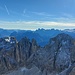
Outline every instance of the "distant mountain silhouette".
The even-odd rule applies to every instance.
[[[0,37],[12,36],[16,37],[16,38],[18,41],[22,39],[22,38],[26,36],[27,37],[30,39],[30,42],[33,37],[37,42],[39,45],[43,46],[47,44],[50,38],[52,38],[61,33],[65,33],[73,37],[74,39],[75,37],[75,29],[67,29],[63,30],[53,29],[46,29],[48,30],[43,29],[39,29],[34,31],[28,30],[12,30],[0,29]]]

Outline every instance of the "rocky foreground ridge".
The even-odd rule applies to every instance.
[[[55,37],[50,39],[48,44],[46,46],[42,47],[40,47],[37,43],[35,39],[31,39],[33,40],[31,42],[27,37],[23,38],[18,42],[15,37],[8,37],[0,38],[0,75],[74,75],[75,73],[75,40],[70,36],[66,34],[62,33],[60,34],[59,34]]]

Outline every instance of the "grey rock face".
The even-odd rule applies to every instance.
[[[1,38],[0,41],[0,73],[3,72],[1,73],[11,70],[16,69],[21,66],[24,66],[25,65],[27,60],[31,55],[33,53],[37,50],[38,50],[39,47],[34,39],[33,38],[32,43],[30,42],[28,38],[26,38],[26,37],[22,39],[18,42],[17,41],[14,37],[3,37],[5,38]]]
[[[69,74],[70,75],[75,75],[75,66]]]
[[[18,44],[19,55],[20,57],[20,62],[26,64],[26,62],[32,54],[38,50],[40,48],[37,44],[35,38],[34,40],[33,38],[31,43],[28,38],[24,37],[26,38],[21,39]]]
[[[6,75],[42,75],[42,72],[35,66],[34,66],[30,69],[26,69],[28,68],[23,67],[19,69],[14,71],[7,74],[3,74]]]
[[[32,44],[31,51],[32,49],[31,54],[32,54],[37,51],[40,47],[40,45],[39,47],[35,39],[32,39],[32,43],[31,41]]]
[[[31,55],[31,56],[28,61],[29,64],[32,63],[34,64],[42,70],[46,69],[47,71],[52,72],[54,70],[58,71],[56,72],[61,72],[70,66],[74,61],[73,57],[74,58],[75,57],[74,54],[71,53],[74,53],[75,50],[71,48],[74,48],[75,46],[74,44],[75,40],[68,35],[66,34],[61,33],[63,34],[60,34],[55,37],[51,39],[50,40],[49,44],[44,47],[45,48],[40,48],[35,54]]]
[[[6,38],[1,38],[0,41],[0,73],[3,72],[7,71],[8,70],[14,69],[17,65],[17,53],[16,55],[17,49],[17,42],[15,38],[13,37],[4,37]]]
[[[25,36],[25,38],[21,39],[18,44],[19,53],[20,57],[20,62],[24,64],[25,64],[25,61],[30,57],[31,51],[31,44],[29,40],[29,38],[28,40]]]
[[[42,47],[38,46],[38,45],[35,39],[32,39],[31,43],[30,40],[27,38],[26,37],[22,39],[21,39],[18,43],[14,37],[10,37],[9,39],[9,37],[1,38],[0,41],[0,70],[2,73],[12,69],[14,69],[18,68],[22,66],[27,66],[25,67],[32,70],[27,71],[27,73],[29,72],[30,74],[26,74],[28,75],[32,75],[31,74],[32,71],[33,74],[34,70],[33,72],[32,68],[34,64],[39,70],[40,71],[34,74],[37,75],[55,75],[57,74],[62,75],[66,75],[67,72],[67,74],[71,72],[71,71],[69,72],[68,70],[72,64],[73,65],[75,62],[75,40],[73,38],[66,34],[62,33],[63,34],[60,34],[55,37],[50,39],[49,43],[44,47]],[[3,70],[4,68],[4,72]]]
[[[56,37],[51,39],[49,45],[47,45],[51,48],[48,48],[52,51],[51,52],[53,51],[54,55],[54,65],[56,66],[53,66],[57,69],[55,70],[60,70],[60,71],[64,70],[64,69],[69,67],[70,66],[72,62],[71,57],[72,54],[70,54],[74,52],[74,49],[70,49],[74,47],[75,47],[74,43],[75,41],[75,40],[68,35],[63,33],[56,36]],[[73,50],[73,51],[72,52],[72,50]],[[74,57],[74,56],[73,55],[73,57]]]

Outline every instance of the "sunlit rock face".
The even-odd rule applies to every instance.
[[[66,34],[62,33],[60,34],[55,37],[50,39],[49,43],[45,46],[44,47],[40,47],[37,43],[35,39],[34,40],[33,38],[31,42],[27,37],[23,38],[19,41],[15,40],[17,39],[13,37],[5,37],[0,39],[0,72],[1,74],[12,70],[19,69],[20,67],[24,67],[24,69],[22,69],[22,71],[25,70],[28,72],[21,72],[23,73],[27,73],[24,75],[57,75],[55,74],[62,75],[67,75],[72,74],[74,66],[73,68],[72,66],[74,65],[75,61],[75,40],[73,38]],[[32,68],[33,68],[34,64],[36,68],[35,67],[35,72],[36,70],[38,71],[34,73],[36,74],[31,74],[34,72]],[[17,73],[20,71],[16,70],[18,71]],[[8,74],[11,75],[13,74]]]

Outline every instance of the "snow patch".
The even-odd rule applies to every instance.
[[[5,41],[10,42],[10,37],[9,37],[5,39]]]

